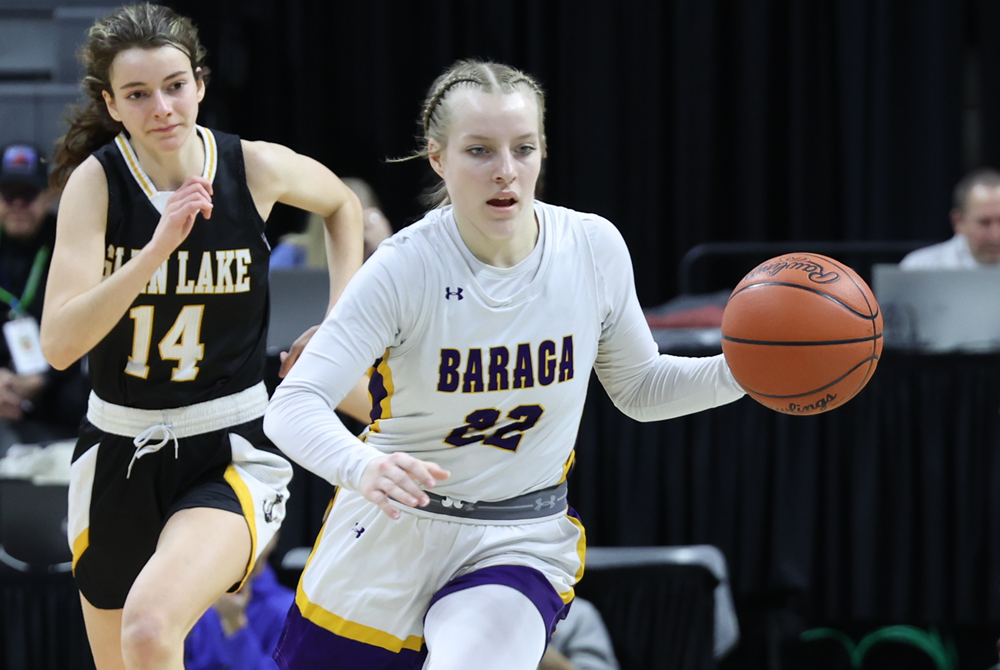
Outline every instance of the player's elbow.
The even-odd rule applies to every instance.
[[[68,369],[80,357],[74,357],[63,352],[54,351],[50,348],[43,347],[42,351],[45,358],[52,367],[60,371]]]
[[[68,338],[59,338],[52,335],[44,327],[41,333],[40,344],[42,353],[44,357],[52,367],[58,370],[64,370],[68,368],[80,358],[81,354],[74,351]]]
[[[287,421],[285,417],[287,402],[285,395],[276,390],[271,399],[264,413],[262,427],[265,434],[275,445],[284,450],[287,445],[286,443],[285,436]]]
[[[639,402],[636,394],[629,394],[622,393],[611,396],[612,401],[616,408],[629,418],[635,421],[644,422],[648,422],[656,420],[656,416],[647,411],[645,407]]]

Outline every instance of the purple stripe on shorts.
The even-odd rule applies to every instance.
[[[477,586],[492,584],[499,584],[513,588],[530,599],[543,618],[549,636],[551,637],[557,623],[566,617],[569,610],[569,604],[564,603],[560,596],[541,572],[531,567],[516,565],[496,565],[476,570],[451,580],[434,595],[428,608],[432,607],[440,599],[452,593]]]
[[[280,639],[272,657],[281,670],[315,670],[325,668],[336,668],[340,670],[420,670],[426,657],[426,646],[418,652],[404,648],[398,653],[379,647],[339,636],[313,623],[302,616],[297,606],[293,605],[290,610]]]

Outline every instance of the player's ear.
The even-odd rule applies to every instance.
[[[428,159],[432,168],[438,176],[444,179],[443,148],[437,140],[429,139],[427,149]]]
[[[206,84],[203,75],[203,71],[201,67],[195,69],[195,76],[197,88],[197,99],[199,103],[203,101],[206,90]]]
[[[121,123],[121,117],[117,111],[115,99],[109,91],[103,89],[102,96],[105,102],[109,114],[114,121]]]

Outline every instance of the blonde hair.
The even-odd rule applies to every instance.
[[[113,95],[111,83],[111,65],[120,52],[133,48],[151,49],[166,46],[177,48],[189,58],[195,79],[206,83],[209,71],[204,64],[206,52],[199,39],[197,29],[191,20],[164,6],[146,3],[121,7],[108,16],[97,21],[88,31],[88,38],[77,55],[87,71],[81,83],[86,100],[82,106],[71,108],[68,115],[69,131],[58,141],[50,183],[57,188],[63,186],[71,171],[94,151],[113,139],[123,129],[123,125],[110,117],[102,93],[106,91]]]
[[[442,149],[446,147],[450,120],[450,106],[448,102],[452,91],[461,87],[474,87],[486,93],[510,94],[525,89],[534,94],[537,103],[539,118],[540,149],[544,158],[546,149],[544,128],[545,106],[545,96],[541,87],[533,77],[508,65],[487,61],[467,59],[457,61],[434,81],[424,102],[420,117],[421,137],[421,149],[406,159],[430,157],[429,144],[433,139]],[[446,187],[443,182],[431,188],[422,198],[432,208],[441,207],[449,203]]]

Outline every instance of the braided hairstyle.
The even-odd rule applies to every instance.
[[[467,59],[457,61],[434,81],[423,104],[420,120],[421,133],[420,140],[422,149],[409,158],[425,158],[429,156],[430,141],[434,140],[443,150],[446,146],[450,119],[450,106],[448,102],[451,92],[461,87],[475,87],[486,93],[508,94],[526,89],[535,95],[539,114],[540,148],[544,158],[545,150],[544,118],[545,114],[545,96],[538,82],[529,75],[508,65],[487,61]],[[442,181],[422,196],[426,204],[433,208],[445,206],[450,202],[445,185]]]
[[[50,183],[54,188],[62,188],[73,169],[94,151],[113,139],[123,129],[123,125],[111,118],[102,94],[104,90],[113,96],[111,81],[111,68],[116,55],[131,48],[152,49],[168,45],[177,49],[188,57],[196,80],[206,82],[209,72],[204,63],[206,52],[199,39],[197,29],[191,20],[164,6],[145,3],[121,7],[108,16],[97,21],[88,31],[88,39],[78,52],[78,57],[87,71],[80,84],[87,99],[82,106],[70,108],[67,117],[69,128],[66,134],[58,140]]]

